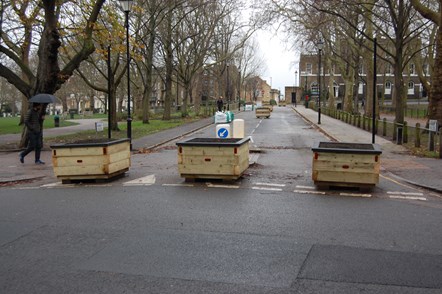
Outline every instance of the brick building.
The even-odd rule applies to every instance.
[[[286,87],[286,93],[296,92],[296,97],[298,102],[305,99],[306,93],[309,93],[312,99],[317,99],[318,95],[318,86],[319,58],[317,54],[300,54],[299,75],[298,77],[299,85],[295,90],[293,87]],[[345,91],[345,85],[342,76],[337,67],[328,68],[322,55],[321,70],[321,86],[322,92],[333,93],[337,102],[342,101]],[[387,101],[391,100],[394,86],[394,80],[393,67],[378,58],[377,67],[377,95],[378,99],[383,99]],[[417,74],[415,64],[410,63],[407,72],[404,72],[404,77],[405,83],[408,88],[407,95],[407,100],[414,100],[427,98]],[[359,101],[365,98],[367,89],[366,80],[372,78],[367,75],[365,70],[362,66],[359,70],[359,78],[357,93]],[[333,92],[330,91],[330,80],[333,76]],[[424,66],[425,73],[428,74],[428,66]],[[333,75],[330,74],[333,69]]]

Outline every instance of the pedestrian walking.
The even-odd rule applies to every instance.
[[[220,96],[217,101],[217,107],[219,112],[221,112],[223,109],[223,100],[222,96]]]
[[[26,149],[19,154],[19,159],[21,163],[24,163],[24,157],[32,151],[36,152],[35,153],[35,164],[46,164],[40,160],[41,149],[43,145],[42,131],[44,116],[42,112],[42,105],[38,103],[33,103],[32,107],[28,111],[25,117],[24,122],[27,128],[27,134],[28,144]]]

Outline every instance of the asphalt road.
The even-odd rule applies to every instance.
[[[324,135],[313,129],[289,109],[276,107],[270,119],[257,119],[249,112],[237,114],[246,121],[246,134],[251,136],[256,161],[240,180],[232,182],[206,181],[186,182],[177,174],[175,141],[163,146],[151,153],[133,155],[133,164],[126,177],[109,183],[95,184],[61,185],[57,182],[0,189],[0,293],[440,293],[442,288],[442,259],[441,206],[439,201],[406,201],[389,198],[389,192],[415,193],[413,188],[384,176],[369,197],[345,197],[342,192],[357,194],[361,192],[350,190],[333,190],[317,195],[310,177],[311,155],[310,147],[314,141],[325,139]],[[214,125],[190,135],[196,137],[215,137]]]

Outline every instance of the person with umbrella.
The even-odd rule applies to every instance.
[[[28,101],[32,103],[32,107],[28,111],[25,117],[24,122],[27,128],[27,133],[28,145],[26,149],[19,154],[19,159],[21,163],[24,163],[24,159],[26,155],[35,150],[35,164],[41,165],[46,163],[40,160],[41,150],[43,146],[43,137],[42,132],[43,128],[44,114],[45,110],[47,103],[51,103],[55,102],[55,96],[48,94],[38,94]]]
[[[219,96],[218,100],[216,102],[219,113],[220,112],[223,110],[223,100],[222,96]]]

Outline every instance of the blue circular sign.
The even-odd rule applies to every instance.
[[[218,137],[221,138],[228,138],[229,132],[229,130],[225,128],[220,128],[218,131]]]

